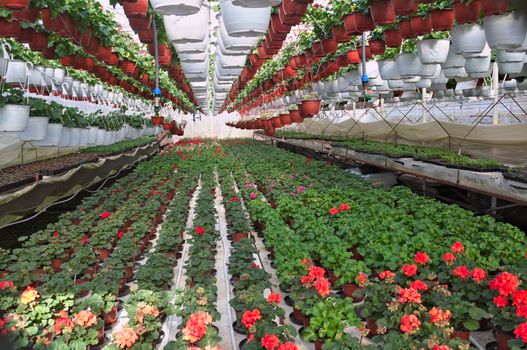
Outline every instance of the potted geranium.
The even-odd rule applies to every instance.
[[[26,104],[26,99],[22,90],[13,88],[7,88],[0,96],[0,131],[17,132],[21,132],[25,130],[27,126],[30,114],[30,106]]]

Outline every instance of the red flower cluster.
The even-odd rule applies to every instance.
[[[471,274],[471,273],[467,268],[466,266],[460,266],[452,271],[452,274],[462,279],[467,279]]]
[[[311,266],[309,268],[308,275],[302,276],[300,280],[303,285],[308,289],[312,283],[315,288],[320,296],[325,297],[329,295],[331,286],[328,279],[324,277],[325,271],[322,267]],[[313,263],[305,260],[301,262],[305,265]]]
[[[476,268],[472,271],[471,276],[475,282],[479,283],[484,280],[486,279],[486,273],[483,269],[479,268]]]
[[[212,323],[212,317],[207,312],[203,311],[197,311],[199,312],[190,315],[190,317],[182,331],[183,339],[193,344],[200,340],[200,339],[204,337],[207,331],[207,326]]]
[[[489,286],[491,290],[498,290],[499,295],[503,296],[507,296],[512,294],[517,288],[519,284],[519,280],[517,276],[508,272],[504,272],[500,274],[490,282]]]
[[[424,265],[430,262],[430,258],[429,257],[426,253],[422,252],[419,252],[415,254],[414,261],[415,263],[420,265]]]
[[[449,322],[452,316],[452,313],[448,310],[443,310],[439,309],[435,307],[431,309],[428,312],[431,318],[432,323],[440,327],[445,327]]]
[[[447,345],[437,345],[435,346],[434,346],[432,350],[453,350]]]
[[[506,297],[500,296],[496,296],[498,297],[494,297],[493,300],[494,304],[499,308],[503,308],[507,306],[508,304],[508,300]]]
[[[402,303],[415,303],[419,304],[422,303],[421,295],[418,290],[411,288],[402,288],[398,290],[399,297],[398,301]]]
[[[407,334],[411,334],[416,332],[419,330],[421,323],[419,319],[414,315],[412,314],[408,315],[406,314],[402,316],[400,328],[401,330],[402,331]]]
[[[231,200],[231,202],[237,201],[240,199],[237,197],[232,197]]]
[[[0,290],[8,289],[14,288],[14,285],[12,281],[0,281]]]
[[[298,347],[292,342],[287,342],[285,343],[284,343],[278,347],[278,350],[298,350]]]
[[[387,270],[379,273],[379,278],[382,280],[388,280],[393,279],[396,275],[395,273],[389,270]]]
[[[339,209],[335,207],[334,207],[330,209],[329,213],[333,216],[339,213]]]
[[[280,345],[280,341],[278,337],[276,335],[272,334],[265,334],[265,335],[261,340],[261,344],[265,349],[270,350],[274,350]]]
[[[428,290],[428,285],[424,282],[420,280],[416,280],[412,282],[410,286],[411,289],[419,290],[423,290],[424,291]]]
[[[343,203],[342,205],[341,203],[339,207],[340,211],[348,211],[350,210],[350,206],[347,204]]]
[[[451,250],[456,253],[460,253],[464,251],[465,248],[461,242],[457,241],[451,246]]]
[[[279,304],[281,301],[281,295],[278,293],[272,293],[267,297],[267,301],[272,304],[277,303],[275,304]]]
[[[406,276],[410,277],[416,274],[417,272],[417,266],[412,264],[406,264],[402,266],[402,271]]]
[[[61,333],[70,333],[73,331],[74,325],[72,321],[68,316],[67,318],[67,313],[63,312],[61,312],[61,314],[59,318],[55,319],[54,330],[54,334],[57,335]]]
[[[104,212],[100,215],[100,218],[104,220],[110,217],[111,215],[111,213],[106,211]]]
[[[252,309],[254,310],[247,311],[243,313],[242,318],[242,322],[246,329],[250,330],[251,331],[258,321],[262,319],[262,315],[258,309]]]
[[[522,323],[515,329],[514,333],[516,338],[520,338],[524,343],[527,343],[527,323]]]
[[[442,258],[444,262],[448,265],[452,263],[456,260],[456,257],[450,252],[448,252],[444,254]]]
[[[364,285],[369,281],[367,275],[363,273],[359,273],[359,274],[356,279],[357,281],[360,285]]]
[[[52,237],[56,237],[59,236],[59,232],[55,231],[54,231],[52,235],[54,236]]]
[[[90,241],[88,236],[84,235],[80,240],[80,243],[87,244],[85,243],[89,243],[89,241]]]
[[[201,236],[205,232],[203,228],[201,226],[197,226],[199,227],[196,227],[195,232],[199,235]]]

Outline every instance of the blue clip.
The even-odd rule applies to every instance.
[[[153,90],[153,94],[156,96],[162,95],[161,94],[161,90],[160,88],[156,88]]]
[[[361,78],[363,84],[367,84],[369,80],[368,76],[367,74],[363,74]]]

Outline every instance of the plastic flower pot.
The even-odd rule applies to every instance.
[[[480,0],[481,8],[484,15],[484,16],[499,15],[503,14],[506,12],[509,5],[509,0]]]
[[[302,116],[300,114],[298,110],[290,110],[289,113],[291,120],[294,123],[302,123],[304,120]]]
[[[401,32],[398,30],[386,30],[383,34],[385,43],[387,47],[393,48],[394,47],[400,47],[402,43],[403,39]]]
[[[430,12],[430,16],[432,24],[433,31],[449,31],[452,29],[454,22],[454,11],[451,9],[446,9],[442,10],[435,10]]]
[[[405,16],[414,14],[417,10],[418,5],[415,1],[411,0],[392,0],[392,5],[397,16]]]
[[[346,32],[348,35],[352,35],[359,34],[359,32],[357,28],[356,17],[356,13],[352,13],[348,15],[343,17],[344,28]]]
[[[470,331],[455,331],[450,335],[450,339],[455,339],[457,338],[462,340],[469,341],[470,335]]]
[[[163,15],[188,16],[196,13],[200,10],[203,0],[150,0],[151,6],[158,12]]]
[[[301,109],[304,116],[304,118],[309,118],[314,116],[319,113],[320,109],[320,100],[314,100],[306,100],[301,103]]]
[[[349,41],[350,39],[350,35],[347,34],[345,28],[343,27],[337,26],[333,26],[335,27],[332,27],[333,38],[338,42],[336,43],[344,43]]]
[[[172,43],[178,44],[202,42],[208,33],[208,7],[202,6],[201,10],[191,15],[179,17],[180,16],[165,16],[163,19],[168,38]]]
[[[396,14],[394,8],[392,4],[392,0],[380,0],[376,1],[370,2],[369,7],[371,15],[373,22],[377,25],[387,25],[395,23],[396,19]]]
[[[385,51],[385,46],[386,48],[385,42],[381,40],[370,40],[369,43],[370,50],[372,55],[383,55]]]
[[[107,327],[114,325],[117,321],[117,307],[115,306],[113,306],[109,312],[102,312],[102,316],[104,320],[104,324],[106,328]]]
[[[285,126],[291,125],[293,123],[291,117],[289,113],[282,113],[284,114],[280,114],[280,120],[282,125]]]
[[[134,2],[130,2],[124,1],[122,4],[126,16],[129,17],[144,17],[147,15],[148,7],[148,0],[137,0]]]
[[[234,242],[238,242],[243,239],[246,238],[247,238],[250,236],[246,233],[236,233],[232,234],[232,241]]]
[[[357,30],[361,33],[368,31],[371,31],[375,29],[375,25],[369,13],[356,13],[355,18],[356,26]]]
[[[473,57],[467,58],[464,67],[466,72],[473,78],[482,78],[490,76],[491,72],[491,55],[484,57]]]
[[[378,60],[379,73],[382,79],[385,80],[393,80],[400,79],[400,76],[397,63],[393,60],[380,60],[379,62]]]
[[[12,11],[11,15],[13,19],[23,22],[32,23],[36,22],[39,11],[36,9],[23,9],[25,10]]]
[[[0,131],[15,132],[20,132],[24,131],[27,127],[29,118],[29,113],[30,107],[25,105],[8,104],[1,108],[0,109]]]
[[[275,117],[271,119],[272,125],[275,128],[281,128],[283,126],[281,122],[280,117]]]
[[[223,18],[223,23],[229,35],[234,37],[247,36],[252,37],[261,35],[266,33],[269,26],[271,14],[271,7],[257,8],[245,8],[233,5],[231,0],[220,0],[221,11]]]
[[[0,6],[12,10],[19,10],[26,9],[29,5],[29,0],[0,0]]]
[[[142,17],[135,17],[129,18],[129,23],[131,27],[132,28],[136,31],[141,30],[146,30],[151,28],[152,17],[149,15]]]
[[[41,52],[48,48],[48,34],[41,32],[34,32],[29,42],[29,45],[32,51],[36,51]]]
[[[357,291],[362,289],[359,285],[350,283],[347,283],[342,285],[342,290],[345,297],[349,297],[352,298],[355,302],[359,302],[363,300],[364,298],[365,297],[359,296],[354,296],[353,293]]]
[[[431,39],[427,40],[422,40],[418,41],[417,46],[417,52],[422,64],[441,64],[446,62],[450,46],[450,40],[446,39]]]
[[[418,36],[420,35],[424,35],[429,34],[432,30],[432,24],[430,16],[423,17],[417,16],[411,18],[411,25],[413,33]]]
[[[331,38],[329,38],[322,40],[320,43],[320,47],[325,54],[335,53],[337,49],[338,45],[337,41],[335,39]]]
[[[36,141],[33,143],[37,146],[56,146],[59,144],[62,134],[63,125],[61,124],[48,124],[47,126],[46,137],[42,140]]]
[[[52,17],[52,14],[50,10],[51,9],[45,8],[41,10],[41,15],[43,23],[44,26],[46,30],[53,32],[60,32],[64,27],[64,23],[62,19],[61,18],[62,14],[58,14],[56,17]]]
[[[413,31],[413,28],[411,23],[411,19],[406,19],[408,20],[402,20],[399,24],[399,30],[403,39],[407,39],[414,38],[417,36]]]
[[[275,129],[273,128],[267,128],[263,130],[265,131],[264,132],[266,136],[268,136],[273,137],[275,134]]]
[[[484,29],[487,42],[492,49],[520,49],[524,42],[527,31],[527,16],[524,12],[519,11],[515,12],[510,12],[503,15],[484,17]]]
[[[47,135],[48,130],[49,118],[47,117],[29,117],[27,122],[27,126],[25,130],[21,132],[17,133],[17,137],[21,140],[28,141],[40,141],[45,139]]]
[[[458,25],[454,26],[451,32],[452,42],[453,49],[456,53],[465,55],[469,54],[478,53],[482,51],[485,47],[487,41],[483,25],[479,24],[465,24],[463,25]]]
[[[474,23],[478,20],[481,9],[481,5],[479,1],[474,1],[470,3],[462,3],[458,0],[453,3],[453,7],[455,18],[457,24]]]
[[[14,21],[8,21],[4,18],[0,18],[0,38],[7,38],[11,37],[13,38],[17,38],[19,37],[21,32],[21,28],[19,22],[12,20]]]
[[[514,335],[512,333],[508,333],[503,331],[499,329],[495,329],[495,334],[497,342],[497,349],[500,350],[510,350],[510,348],[508,344],[508,341],[514,339]]]

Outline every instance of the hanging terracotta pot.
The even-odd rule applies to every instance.
[[[420,35],[424,35],[429,34],[432,30],[432,25],[431,18],[428,16],[424,17],[416,16],[411,18],[411,25],[413,33],[418,36]]]
[[[150,29],[146,29],[148,30],[139,30],[137,33],[139,38],[142,43],[152,43],[154,39],[154,35],[152,30]]]
[[[385,43],[387,47],[392,47],[390,48],[399,47],[402,45],[403,38],[401,32],[398,30],[385,30],[383,34]]]
[[[63,30],[64,26],[64,24],[61,18],[61,14],[59,14],[55,17],[52,17],[52,14],[50,9],[49,8],[45,8],[41,10],[41,16],[45,29],[49,31],[59,33]]]
[[[130,75],[134,72],[135,68],[135,64],[132,62],[128,60],[122,60],[119,66],[122,71],[126,74]]]
[[[145,17],[147,16],[148,6],[148,0],[137,0],[134,2],[129,2],[125,1],[121,3],[124,9],[125,15],[130,18],[131,17]]]
[[[282,127],[282,123],[281,122],[280,117],[275,117],[271,119],[272,125],[275,128],[280,128]]]
[[[265,130],[264,128],[265,135],[268,136],[273,137],[275,134],[275,128],[266,128]]]
[[[29,40],[29,45],[32,51],[36,51],[41,52],[47,49],[48,45],[48,34],[41,32],[34,32],[30,41]]]
[[[112,52],[112,48],[104,47],[105,46],[100,46],[98,51],[96,55],[96,57],[98,60],[105,61],[105,62],[109,59],[110,55]]]
[[[457,24],[474,23],[478,20],[481,10],[481,3],[478,1],[474,1],[470,3],[462,3],[458,0],[456,0],[453,4],[454,13]]]
[[[503,14],[507,11],[509,4],[509,0],[480,0],[481,8],[484,15],[484,16],[499,15]]]
[[[19,21],[24,22],[32,23],[36,22],[39,11],[36,9],[27,9],[23,10],[13,11],[11,13],[12,18]]]
[[[433,31],[449,31],[452,29],[454,22],[454,11],[451,9],[445,9],[443,10],[439,10],[431,11],[430,14],[432,25]]]
[[[301,103],[301,108],[300,106],[303,116],[304,114],[304,118],[309,118],[314,116],[319,113],[320,109],[320,100],[306,100]]]
[[[304,119],[303,119],[298,110],[290,110],[289,113],[291,120],[294,123],[302,123]]]
[[[392,4],[392,0],[380,0],[378,1],[370,1],[369,7],[371,15],[373,22],[377,25],[389,25],[395,23],[396,19],[396,14],[394,8]]]
[[[370,40],[369,43],[369,47],[372,55],[383,55],[385,51],[385,46],[386,48],[385,42],[382,40]]]
[[[46,59],[54,59],[56,58],[55,47],[53,46],[48,48],[42,52],[43,57]]]
[[[8,21],[4,18],[0,18],[0,37],[7,38],[11,37],[12,38],[17,38],[19,37],[21,32],[21,28],[19,22],[12,20],[14,21]]]
[[[74,56],[70,55],[69,56],[65,56],[61,58],[61,64],[64,66],[73,66],[74,62]]]
[[[142,17],[133,17],[129,18],[129,22],[130,26],[134,29],[134,31],[142,30],[146,30],[151,28],[152,17],[149,15]]]
[[[366,50],[365,55],[366,53],[366,58],[367,60],[371,60],[373,56],[370,46],[366,46]],[[357,52],[361,61],[362,61],[362,46],[358,46],[357,48]]]
[[[279,117],[282,125],[285,126],[291,125],[293,123],[291,117],[289,113],[283,113],[282,115],[281,113]]]
[[[345,28],[343,27],[338,26],[334,26],[332,29],[333,37],[336,41],[338,43],[345,43],[349,41],[350,39],[350,35],[347,34]]]
[[[463,331],[455,331],[450,335],[450,339],[454,339],[458,338],[462,340],[469,341],[470,337],[470,331],[465,331],[465,330]]]
[[[407,16],[416,13],[418,5],[412,0],[392,0],[392,4],[396,15],[403,16]]]
[[[24,28],[20,27],[20,32],[18,36],[18,41],[22,43],[29,43],[32,39],[33,35],[35,34],[35,30],[32,28]]]
[[[344,28],[347,34],[352,35],[360,34],[359,33],[358,29],[357,31],[356,17],[356,13],[352,13],[343,17]]]
[[[402,38],[405,39],[415,38],[417,36],[413,31],[411,21],[410,19],[406,19],[408,20],[404,20],[399,23],[399,28]]]
[[[499,329],[495,329],[495,334],[497,342],[497,349],[500,350],[510,350],[508,343],[509,340],[514,339],[514,335],[511,333],[504,332]]]
[[[325,54],[326,55],[336,52],[338,45],[337,41],[333,38],[326,38],[320,42],[320,47],[321,49]]]
[[[373,31],[375,29],[375,25],[369,13],[356,13],[356,14],[355,18],[357,31],[361,33],[369,31]]]
[[[6,8],[10,10],[21,10],[26,9],[29,5],[30,0],[0,0],[0,6]]]

